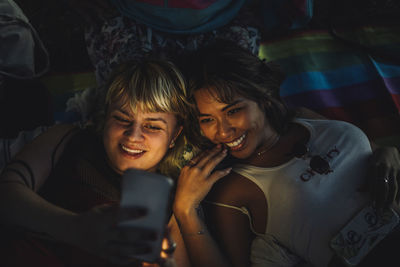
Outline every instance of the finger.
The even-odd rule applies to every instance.
[[[148,214],[148,210],[146,207],[136,206],[131,206],[127,207],[120,207],[118,214],[118,221],[120,222],[128,220],[137,219],[145,216]]]
[[[110,204],[109,203],[105,204],[99,205],[93,208],[93,211],[101,215],[101,218],[98,218],[103,221],[106,225],[115,226],[117,222],[117,219],[119,211],[119,206],[116,204]]]
[[[213,173],[209,178],[210,182],[214,184],[216,182],[220,179],[225,176],[231,172],[232,168],[230,167],[231,168],[227,168],[222,170],[218,170],[214,172]]]
[[[177,244],[170,238],[167,238],[167,237],[163,239],[162,244],[161,258],[166,258],[172,256],[176,248]]]
[[[113,229],[111,235],[110,234],[112,240],[122,242],[128,243],[132,243],[146,241],[153,241],[157,240],[158,234],[157,236],[157,232],[152,230],[140,228],[129,226],[118,226],[117,228]]]
[[[391,174],[389,174],[386,179],[387,179],[388,183],[388,192],[386,200],[383,207],[385,209],[389,208],[395,200],[397,191],[397,186],[396,179],[392,177],[394,176]]]
[[[106,204],[101,204],[97,206],[94,207],[94,209],[102,213],[115,213],[115,215],[118,211],[119,207],[117,204],[111,203],[104,203]]]
[[[222,151],[222,145],[219,144],[212,149],[208,151],[207,152],[198,162],[196,166],[200,168],[203,168],[210,160],[212,158],[218,153]]]
[[[227,149],[223,147],[222,151],[221,151],[208,160],[208,161],[203,168],[204,171],[207,176],[211,173],[220,162],[226,157],[227,153]]]
[[[207,156],[208,152],[207,150],[205,151],[203,151],[195,156],[190,160],[188,161],[187,165],[189,166],[193,166],[197,164],[203,157]]]

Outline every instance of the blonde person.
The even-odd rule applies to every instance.
[[[110,80],[105,101],[104,112],[96,124],[86,130],[69,125],[57,125],[40,135],[22,149],[4,169],[0,177],[1,251],[1,266],[110,266],[122,264],[141,265],[132,255],[146,253],[149,249],[145,241],[155,239],[155,233],[143,229],[127,228],[121,229],[115,226],[119,219],[130,218],[138,218],[146,215],[146,211],[143,207],[127,210],[119,209],[121,174],[130,167],[151,172],[159,172],[173,177],[179,170],[179,156],[183,148],[182,123],[187,113],[186,94],[183,77],[173,64],[167,61],[150,59],[144,59],[137,62],[129,62],[119,67]]]
[[[175,197],[174,214],[179,225],[189,260],[193,266],[302,266],[342,266],[343,262],[330,246],[330,241],[364,207],[373,204],[378,211],[377,220],[386,220],[381,216],[391,207],[397,210],[399,197],[397,190],[400,160],[398,151],[392,147],[378,148],[370,143],[365,133],[350,123],[323,118],[305,109],[300,113],[289,109],[279,98],[279,86],[284,76],[276,67],[266,63],[235,44],[225,41],[218,41],[214,44],[200,50],[190,57],[187,77],[196,107],[194,119],[189,120],[193,135],[202,143],[216,146],[194,158],[181,172]],[[396,256],[400,239],[397,227],[363,258],[359,266],[397,266]],[[204,214],[198,214],[201,202]],[[229,160],[221,161],[225,153]]]

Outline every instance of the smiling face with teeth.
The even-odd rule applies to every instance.
[[[158,165],[172,145],[171,144],[179,134],[182,127],[177,127],[177,121],[176,116],[170,113],[154,112],[145,112],[138,108],[134,114],[126,105],[115,104],[110,107],[107,113],[105,123],[103,134],[103,141],[107,156],[111,165],[117,172],[122,173],[129,168],[139,169],[149,171],[155,171]]]
[[[201,89],[194,92],[194,97],[199,114],[198,117],[200,127],[205,137],[215,144],[222,143],[229,147],[232,155],[237,158],[244,159],[250,157],[256,150],[267,142],[271,137],[276,135],[276,131],[271,127],[264,113],[256,102],[240,96],[235,96],[230,103],[224,103],[218,100],[213,90]]]

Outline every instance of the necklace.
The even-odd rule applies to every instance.
[[[257,153],[257,156],[260,156],[271,149],[272,149],[272,147],[280,140],[280,136],[279,134],[277,135],[276,136],[272,143],[268,145],[265,149]]]

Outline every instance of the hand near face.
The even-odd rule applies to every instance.
[[[138,218],[145,216],[146,210],[139,208],[121,209],[116,206],[102,205],[96,207],[85,213],[79,214],[70,230],[73,237],[73,244],[95,255],[108,260],[113,263],[120,264],[125,264],[137,262],[133,255],[146,253],[150,251],[150,246],[146,245],[145,241],[153,240],[157,238],[153,232],[131,227],[124,227],[122,228],[117,226],[118,221],[129,219]]]
[[[390,207],[393,203],[398,205],[400,195],[398,193],[398,186],[400,175],[400,156],[398,150],[394,147],[379,147],[374,150],[373,155],[371,159],[371,167],[369,183],[370,187],[370,192],[372,196],[372,199],[375,203],[376,207],[380,210]]]
[[[220,145],[218,145],[209,151],[205,151],[191,160],[188,165],[183,168],[179,178],[175,197],[174,210],[175,212],[179,211],[183,212],[197,208],[200,203],[205,197],[215,182],[226,175],[231,171],[231,168],[220,170],[214,170],[215,167],[224,159],[227,154],[227,150]]]

